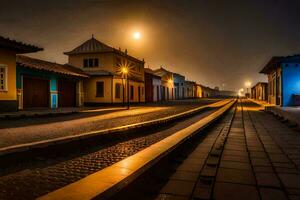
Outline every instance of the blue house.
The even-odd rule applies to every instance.
[[[185,76],[181,75],[177,73],[173,73],[174,82],[175,92],[175,99],[184,99],[185,97],[185,87],[186,89],[185,82]]]
[[[17,66],[16,71],[16,80],[17,96],[19,107],[19,109],[46,108],[71,107],[79,106],[83,105],[83,91],[82,80],[88,76],[84,72],[79,69],[74,67],[32,58],[25,56],[18,55],[16,59]]]
[[[295,56],[279,57],[272,57],[268,64],[259,72],[268,75],[268,102],[275,105],[279,105],[284,107],[289,106],[300,106],[299,98],[300,92],[300,55],[293,55]]]

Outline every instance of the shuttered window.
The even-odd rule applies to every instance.
[[[100,81],[102,82],[96,82],[96,97],[104,97],[104,82]]]
[[[0,65],[0,91],[6,91],[7,89],[7,67],[2,65]]]
[[[116,98],[120,99],[121,93],[121,84],[120,83],[116,83],[115,88],[115,98]]]
[[[130,88],[130,99],[133,100],[134,98],[134,86],[131,85]]]
[[[99,59],[97,58],[85,58],[87,59],[83,59],[83,67],[86,68],[90,68],[99,67]]]

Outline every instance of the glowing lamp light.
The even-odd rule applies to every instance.
[[[245,81],[245,85],[248,89],[251,85],[251,82],[247,81],[246,83]]]
[[[139,40],[141,37],[141,33],[139,32],[135,32],[133,33],[133,37],[135,40]]]
[[[172,84],[174,82],[172,81],[174,80],[170,79],[169,78],[168,83]]]
[[[122,68],[122,73],[127,74],[128,73],[128,69],[125,67]]]

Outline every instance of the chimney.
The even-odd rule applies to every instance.
[[[129,53],[128,52],[126,48],[125,50],[125,54]]]

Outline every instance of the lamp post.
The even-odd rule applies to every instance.
[[[123,67],[122,70],[122,72],[125,76],[125,78],[127,86],[127,108],[129,111],[130,107],[129,94],[129,85],[128,72],[128,68],[127,67]]]
[[[247,91],[247,96],[248,94],[250,98],[250,96],[248,90],[251,85],[251,82],[247,81],[248,82],[245,82],[246,89]]]

